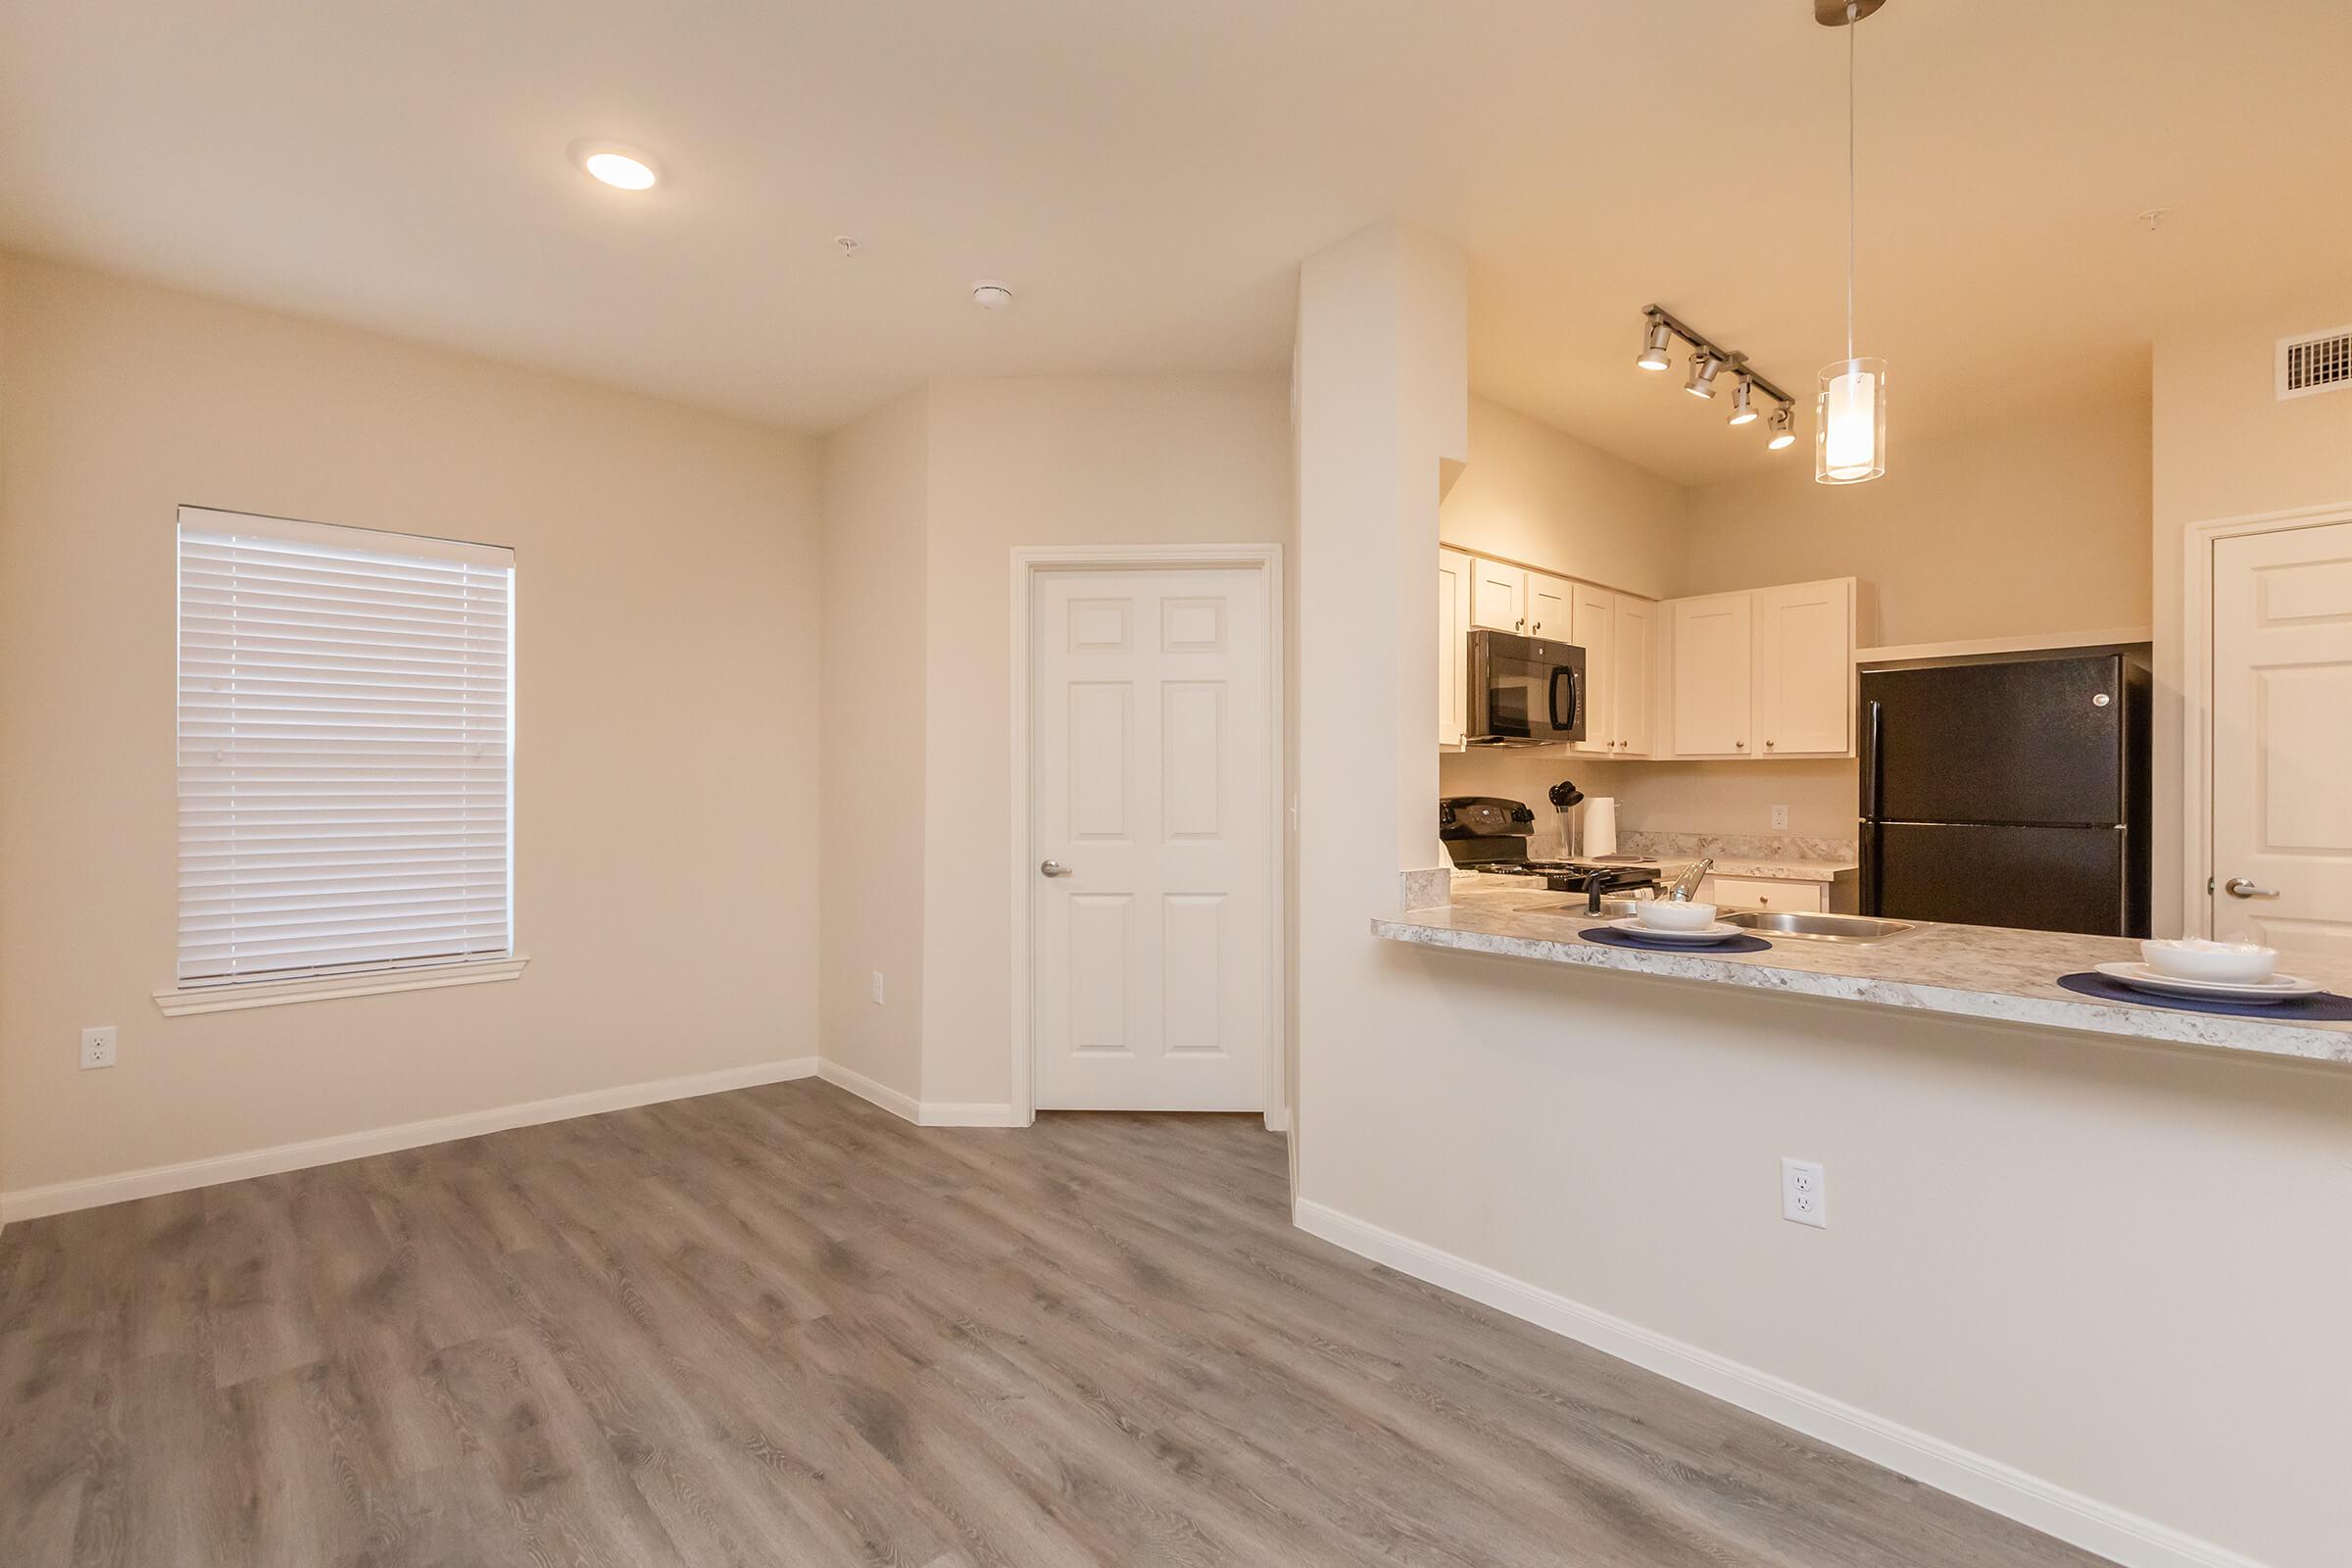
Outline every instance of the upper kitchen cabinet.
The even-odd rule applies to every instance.
[[[1858,583],[1842,578],[1669,602],[1671,643],[1668,754],[1680,758],[1817,758],[1852,755]]]
[[[1846,578],[1760,589],[1753,593],[1753,726],[1759,755],[1767,757],[1835,757],[1853,752],[1855,611],[1855,581]]]
[[[1743,758],[1751,755],[1754,596],[1743,591],[1669,602],[1672,649],[1669,745],[1673,756],[1684,758]]]
[[[1657,606],[1653,601],[1620,593],[1612,595],[1612,655],[1615,666],[1611,714],[1619,756],[1641,758],[1652,755],[1653,671]]]
[[[1527,576],[1526,598],[1528,620],[1526,634],[1532,637],[1573,642],[1572,627],[1573,622],[1572,596],[1579,586],[1565,579],[1530,571]]]
[[[1438,600],[1438,742],[1443,747],[1460,749],[1464,743],[1467,702],[1467,647],[1473,597],[1473,559],[1459,552],[1442,548],[1439,552]]]
[[[1527,631],[1529,574],[1525,569],[1481,558],[1467,557],[1472,569],[1470,622],[1473,627],[1521,634]]]
[[[1630,758],[1646,757],[1650,750],[1650,679],[1654,602],[1589,584],[1573,583],[1570,641],[1587,652],[1587,738],[1573,747],[1581,753]]]

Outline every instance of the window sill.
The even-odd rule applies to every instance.
[[[172,1016],[286,1004],[372,994],[505,981],[518,978],[530,959],[520,956],[283,981],[229,983],[155,992],[154,1000],[164,1015]]]

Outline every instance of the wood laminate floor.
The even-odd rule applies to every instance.
[[[815,1080],[697,1099],[9,1226],[0,1236],[0,1564],[204,1565],[789,1564],[1016,1565],[1298,1564],[2049,1568],[2098,1560],[1658,1378],[1345,1253],[1288,1226],[1283,1144],[1247,1118],[1062,1115],[1024,1131],[919,1130]]]

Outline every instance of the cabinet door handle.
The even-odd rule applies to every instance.
[[[1745,749],[1747,742],[1743,739],[1735,741],[1736,749]]]
[[[1776,745],[1775,741],[1768,739],[1765,743],[1766,750],[1774,749]]]

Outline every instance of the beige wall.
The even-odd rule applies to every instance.
[[[909,1097],[919,1095],[924,942],[924,723],[928,707],[923,625],[927,573],[929,398],[918,388],[833,433],[824,443],[822,724],[810,740],[820,760],[825,812],[819,985],[823,1054],[829,1060]],[[872,1002],[869,978],[878,971],[885,981],[882,1004]]]
[[[2275,391],[2275,342],[2281,336],[2333,327],[2352,319],[2352,289],[2340,288],[2301,301],[2283,301],[2241,322],[2160,338],[2154,353],[2153,566],[2157,604],[2156,818],[2159,825],[2154,875],[2158,930],[2172,929],[2182,918],[2181,753],[2183,703],[2180,651],[2183,528],[2198,522],[2325,506],[2352,506],[2352,391],[2279,401]]]
[[[1445,496],[1439,518],[1442,542],[1654,599],[1670,593],[1683,567],[1685,492],[1682,488],[1491,400],[1472,396],[1468,403],[1469,461]]]
[[[1010,987],[1006,837],[1010,821],[1010,558],[1015,545],[1283,542],[1289,530],[1291,484],[1287,385],[1279,375],[1176,375],[1148,377],[964,380],[930,387],[929,539],[925,624],[929,705],[925,726],[923,1101],[996,1106],[1011,1101]]]
[[[9,350],[0,389],[0,946],[10,969],[0,1000],[0,1123],[10,1191],[804,1054],[814,1052],[817,492],[811,444],[762,427],[531,371],[29,260],[0,257],[0,329]],[[165,1019],[150,998],[174,972],[173,516],[180,502],[512,544],[517,552],[517,932],[533,963],[520,981]],[[77,1071],[77,1028],[111,1021],[122,1028],[118,1068]]]
[[[1672,591],[1686,595],[1851,575],[1875,588],[1879,643],[1903,644],[2145,626],[2151,617],[2150,581],[2142,544],[2150,512],[2148,408],[2133,403],[2034,416],[1964,430],[1896,434],[1885,477],[1859,486],[1825,486],[1814,482],[1809,455],[1800,447],[1769,476],[1696,489],[1690,493],[1685,550]]]
[[[1366,922],[1396,903],[1395,868],[1429,863],[1427,836],[1406,832],[1387,864],[1390,822],[1428,822],[1437,784],[1428,747],[1396,749],[1430,730],[1428,562],[1438,518],[1411,501],[1436,468],[1437,442],[1397,415],[1399,364],[1379,354],[1459,305],[1387,284],[1374,234],[1309,261],[1301,304],[1301,781],[1308,798],[1344,788],[1345,802],[1304,819],[1300,837],[1299,1195],[1304,1214],[1347,1216],[1728,1358],[2113,1506],[2285,1568],[2319,1568],[2341,1558],[2342,1388],[2352,1385],[2352,1346],[2332,1314],[2278,1307],[2352,1296],[2351,1074],[1841,1004],[1382,944]],[[1376,612],[1396,615],[1405,649],[1389,715],[1333,641]],[[1823,1160],[1833,1192],[1831,1228],[1817,1232],[1778,1218],[1778,1157]],[[1345,705],[1350,723],[1319,725],[1313,715]]]

